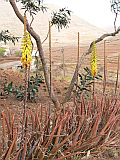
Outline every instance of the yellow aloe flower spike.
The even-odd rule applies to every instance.
[[[32,50],[32,44],[31,37],[29,32],[27,32],[26,25],[26,16],[24,13],[24,33],[22,41],[21,48],[22,53],[21,62],[24,68],[25,67],[29,67],[32,60],[32,54],[31,56]]]
[[[95,77],[97,73],[97,63],[96,50],[96,44],[94,40],[92,47],[91,61],[91,72],[93,77]]]

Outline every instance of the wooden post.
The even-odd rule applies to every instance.
[[[49,87],[50,91],[50,98],[51,96],[51,89],[52,75],[52,67],[51,54],[51,22],[49,20],[49,59],[50,67],[49,65],[50,69],[50,83],[49,81],[50,85],[50,89]]]
[[[117,69],[117,75],[115,87],[115,96],[117,93],[118,84],[119,78],[119,73],[120,61],[120,53],[118,56]]]
[[[79,31],[78,33],[78,43],[77,56],[77,80],[76,84],[78,85],[78,80],[79,68],[79,63],[80,51],[80,40]]]
[[[103,87],[103,94],[105,94],[106,86],[106,41],[104,39],[104,74]]]
[[[65,77],[65,66],[64,53],[64,48],[62,48],[61,51],[62,55],[62,59],[63,71],[63,80]]]
[[[93,101],[94,103],[95,93],[95,75],[93,78]]]
[[[25,86],[24,97],[23,104],[24,102],[23,107],[23,119],[22,130],[21,145],[19,146],[22,146],[22,142],[23,144],[25,137],[26,139],[26,116],[27,104],[28,92],[27,88],[28,90],[28,67],[29,66],[25,65]],[[27,28],[26,24],[27,18],[26,17],[26,13],[24,13],[24,35],[26,32]]]

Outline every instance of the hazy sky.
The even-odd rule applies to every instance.
[[[110,4],[110,0],[44,0],[45,3],[50,3],[57,4],[57,5],[70,8],[73,12],[75,14],[84,19],[92,24],[96,25],[96,26],[104,28],[113,27],[114,15],[111,11]],[[120,17],[119,18],[120,20]]]

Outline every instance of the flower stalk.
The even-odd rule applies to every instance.
[[[24,99],[24,105],[23,116],[23,120],[22,133],[23,131],[22,136],[22,142],[25,139],[26,135],[26,113],[27,105],[28,89],[28,82],[30,74],[29,71],[30,73],[30,66],[32,59],[32,54],[31,56],[32,48],[32,43],[30,34],[27,30],[27,21],[26,14],[24,14],[24,33],[21,46],[22,55],[21,60],[22,66],[24,67],[25,71],[25,84]]]
[[[91,73],[93,77],[93,96],[94,98],[95,86],[95,77],[97,74],[97,62],[96,49],[96,45],[95,40],[92,45],[92,49],[91,62]]]

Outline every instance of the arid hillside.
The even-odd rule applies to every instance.
[[[62,31],[58,32],[58,29],[54,27],[52,29],[52,40],[53,46],[71,46],[77,44],[77,32],[80,32],[80,42],[82,45],[85,44],[89,43],[92,39],[93,40],[105,32],[105,31],[96,27],[92,25],[80,18],[74,15],[72,15],[71,19],[71,23],[67,29],[63,29]],[[9,3],[10,2],[6,2],[3,0],[1,0],[0,7],[0,13],[1,11],[0,18],[0,30],[10,29],[8,30],[15,35],[20,36],[22,36],[23,32],[23,26],[22,24],[15,15]],[[40,34],[41,36],[41,40],[43,41],[46,36],[48,32],[48,23],[50,19],[51,15],[51,11],[56,10],[60,8],[53,5],[47,5],[48,9],[49,7],[48,12],[44,13],[46,14],[40,13],[36,16],[34,21],[33,24],[32,24],[36,32]],[[47,44],[47,40],[45,44],[44,43],[45,47]],[[21,9],[20,5],[18,3],[19,8]],[[31,21],[30,17],[29,19],[29,23]],[[23,10],[22,11],[23,13]]]

